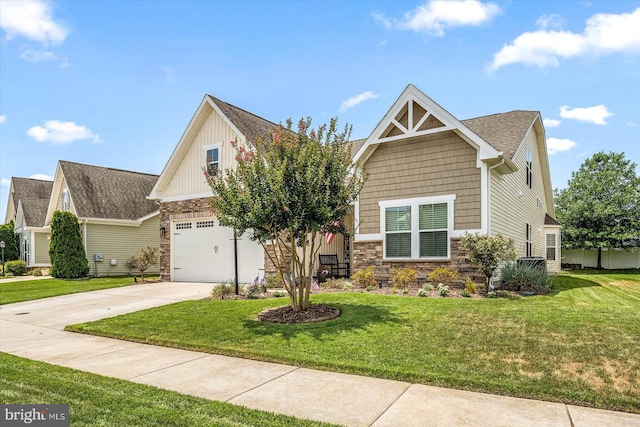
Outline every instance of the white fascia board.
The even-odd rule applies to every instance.
[[[59,162],[58,162],[55,173],[54,178],[54,182],[45,219],[45,226],[51,222],[53,213],[56,208],[56,203],[62,190],[62,183],[65,181],[63,173]]]
[[[187,200],[205,198],[209,198],[213,197],[213,193],[211,192],[205,192],[203,193],[192,194],[186,195],[182,195],[166,197],[159,200],[161,202],[159,203],[164,203],[178,201],[182,201]]]
[[[160,211],[158,210],[138,219],[137,221],[141,223],[160,214]]]
[[[383,240],[383,235],[379,233],[372,233],[370,234],[355,234],[354,237],[354,241],[357,242],[381,241]]]

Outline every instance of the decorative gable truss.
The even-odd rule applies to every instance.
[[[390,119],[389,124],[377,138],[380,143],[390,141],[412,137],[425,135],[454,129],[453,126],[443,124],[442,119],[439,119],[416,99],[411,96],[394,117]]]

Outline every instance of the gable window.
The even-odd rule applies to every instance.
[[[211,148],[206,150],[206,166],[208,174],[212,176],[215,176],[220,168],[219,147]]]
[[[453,225],[453,203],[455,195],[418,198],[394,201],[384,201],[379,203],[381,215],[381,226],[384,239],[384,258],[389,259],[448,259],[450,255],[450,236]]]
[[[547,233],[546,236],[546,259],[551,261],[555,261],[556,259],[556,235],[553,233]]]
[[[532,255],[532,225],[527,223],[526,226],[526,243],[525,252],[526,252],[525,256],[527,257],[531,257]]]
[[[525,169],[526,177],[526,183],[529,188],[532,188],[532,184],[533,176],[532,172],[533,164],[533,155],[529,147],[526,147],[526,171]]]
[[[69,193],[68,189],[65,189],[62,194],[62,210],[65,211],[69,211],[70,207],[70,200]]]

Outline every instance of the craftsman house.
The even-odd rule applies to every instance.
[[[367,139],[352,142],[353,161],[360,163],[370,176],[354,208],[354,216],[342,220],[356,232],[350,239],[339,235],[331,244],[323,243],[320,254],[337,254],[340,263],[347,263],[350,272],[374,263],[379,280],[390,278],[392,268],[413,267],[422,278],[435,267],[446,266],[458,269],[470,269],[458,247],[459,238],[468,232],[513,237],[519,256],[545,257],[549,271],[559,271],[560,228],[555,220],[544,130],[539,112],[515,111],[460,121],[415,87],[409,84]],[[160,203],[161,275],[164,280],[225,282],[234,278],[234,232],[219,225],[210,208],[211,191],[203,175],[203,166],[211,172],[235,166],[235,150],[229,143],[235,140],[242,145],[269,134],[275,124],[206,94],[150,194],[149,198]],[[240,282],[249,282],[264,274],[265,262],[262,247],[243,236],[237,241]]]
[[[56,171],[43,225],[49,230],[54,211],[70,211],[78,217],[83,238],[84,246],[90,268],[90,275],[97,276],[130,274],[129,269],[126,264],[127,260],[141,249],[148,246],[159,247],[159,211],[156,203],[146,198],[158,179],[155,175],[64,161],[59,161]],[[149,273],[158,273],[158,266],[148,269]]]
[[[49,229],[44,227],[47,210],[54,182],[27,178],[11,177],[9,196],[6,213],[5,223],[14,222],[14,231],[19,237],[19,247],[20,259],[24,261],[28,267],[50,267],[49,252]]]

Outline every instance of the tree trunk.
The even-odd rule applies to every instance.
[[[600,270],[602,269],[602,248],[600,247],[598,247],[597,264],[597,269]]]

